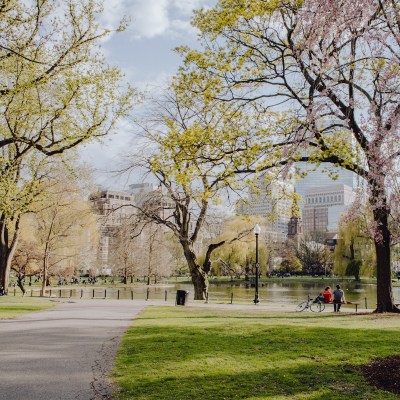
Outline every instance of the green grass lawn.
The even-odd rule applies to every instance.
[[[240,399],[255,400],[272,399],[276,400],[291,399],[370,399],[400,399],[397,395],[377,389],[368,385],[362,376],[359,367],[371,359],[400,353],[400,316],[351,314],[327,314],[267,312],[256,310],[229,310],[189,307],[153,307],[147,309],[134,323],[123,339],[117,358],[113,377],[119,389],[116,399],[155,400],[206,400]]]
[[[10,319],[15,318],[22,314],[30,312],[37,311],[49,308],[55,305],[54,303],[48,300],[44,299],[24,298],[18,297],[2,296],[0,299],[0,319]]]

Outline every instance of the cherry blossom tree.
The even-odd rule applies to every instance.
[[[318,164],[331,163],[354,172],[364,180],[373,217],[370,231],[374,241],[377,263],[377,312],[400,312],[394,304],[391,282],[390,247],[393,233],[389,226],[390,219],[398,214],[400,197],[391,191],[398,179],[400,95],[400,4],[398,0],[343,0],[335,2],[328,0],[280,0],[272,1],[254,0],[220,0],[214,8],[196,12],[193,23],[200,31],[202,50],[179,49],[185,60],[182,70],[191,82],[196,82],[196,91],[206,91],[212,97],[242,104],[254,103],[267,117],[273,116],[275,132],[261,141],[258,164],[242,165],[237,171],[258,171],[276,166],[289,166],[297,161],[306,161]],[[274,157],[265,157],[265,150],[276,149]]]

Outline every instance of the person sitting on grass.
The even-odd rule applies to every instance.
[[[330,287],[328,286],[327,286],[324,291],[323,294],[324,301],[325,303],[329,303],[332,302],[333,295]]]

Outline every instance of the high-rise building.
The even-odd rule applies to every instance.
[[[355,194],[351,187],[343,184],[333,184],[335,185],[316,187],[307,189],[304,200],[304,205],[302,215],[304,233],[318,233],[337,232],[339,219],[344,212],[350,207],[354,200]]]
[[[355,193],[358,192],[365,193],[366,184],[365,180],[360,177],[355,173],[328,163],[324,163],[318,166],[308,163],[300,162],[296,164],[297,173],[301,178],[295,184],[295,190],[301,197],[300,206],[303,222],[304,233],[317,232],[338,232],[338,224],[340,216],[350,205],[354,201]],[[344,201],[340,204],[333,202],[330,204],[312,204],[307,202],[312,200],[315,193],[326,193],[325,197],[331,192],[333,187],[338,185],[342,188],[338,191],[341,191]]]
[[[318,166],[304,162],[296,163],[297,174],[301,177],[295,184],[295,191],[301,196],[302,200],[300,203],[301,210],[305,204],[305,198],[306,192],[310,189],[338,184],[343,184],[348,186],[354,191],[364,186],[363,180],[356,174],[350,171],[335,166],[329,163],[322,164]],[[336,178],[335,180],[329,175],[328,170]]]
[[[236,206],[236,213],[240,215],[259,216],[264,218],[266,231],[264,235],[269,236],[275,240],[286,240],[292,201],[288,195],[293,191],[293,185],[289,183],[277,180],[269,181],[265,179],[265,175],[261,175],[255,184],[256,188],[250,191],[247,198],[239,201]]]
[[[114,244],[117,239],[116,231],[121,225],[134,215],[138,213],[138,207],[150,208],[162,218],[167,219],[172,214],[175,209],[174,204],[168,195],[155,185],[148,183],[138,183],[129,186],[129,191],[120,191],[104,190],[97,194],[91,197],[92,204],[99,214],[99,221],[100,239],[98,253],[98,268],[100,273],[110,273],[113,265],[112,257]]]
[[[96,267],[99,269],[99,273],[109,274],[111,271],[112,262],[110,258],[112,252],[113,242],[115,236],[115,232],[118,227],[131,216],[135,213],[135,209],[131,206],[134,204],[134,197],[127,192],[123,191],[102,190],[101,192],[95,195],[91,196],[91,200],[94,207],[97,211],[99,215],[99,222],[100,238],[97,258],[99,265]]]

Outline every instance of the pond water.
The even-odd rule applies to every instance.
[[[193,298],[193,286],[189,284],[178,284],[146,286],[136,286],[124,288],[111,288],[91,287],[79,288],[65,287],[52,289],[51,295],[57,297],[105,298],[116,299],[141,299],[174,301],[177,290],[189,290],[189,300]],[[310,297],[315,297],[327,286],[334,288],[337,282],[333,280],[316,278],[314,282],[299,282],[288,279],[282,279],[281,281],[265,282],[260,283],[259,292],[260,304],[280,303],[295,304]],[[240,284],[211,284],[209,290],[209,302],[230,303],[231,299],[235,303],[247,303],[251,304],[254,298],[255,288],[244,282]],[[348,281],[341,285],[347,300],[360,303],[363,308],[366,301],[369,308],[374,308],[376,301],[376,284],[363,284],[352,281]],[[400,287],[393,287],[395,301],[400,303]]]

